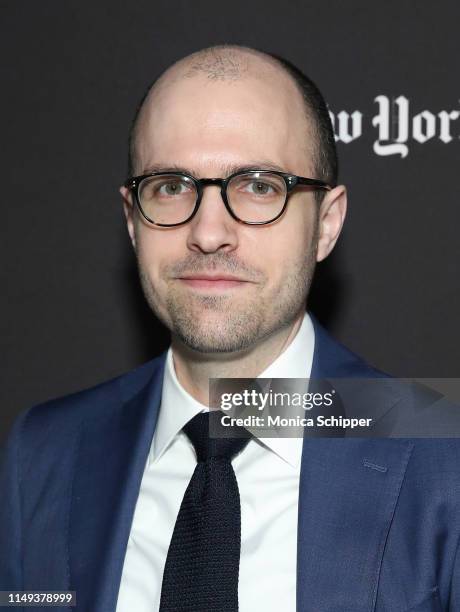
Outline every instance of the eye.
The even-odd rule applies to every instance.
[[[252,196],[257,196],[261,197],[274,196],[280,194],[280,188],[278,184],[274,183],[267,179],[247,179],[243,180],[240,186],[240,190]]]
[[[157,186],[157,191],[158,195],[171,197],[172,196],[177,196],[184,195],[190,192],[190,185],[182,181],[175,179],[177,180],[170,180],[161,184]]]
[[[257,195],[265,195],[270,194],[274,191],[273,187],[269,184],[265,182],[258,180],[260,181],[252,181],[249,186],[251,192]]]

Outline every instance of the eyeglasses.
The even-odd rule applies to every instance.
[[[198,179],[183,172],[158,172],[132,177],[125,182],[124,186],[130,189],[134,195],[136,203],[142,215],[148,222],[157,226],[168,227],[178,226],[189,222],[197,212],[201,202],[204,186],[218,186],[225,206],[232,218],[239,222],[250,225],[263,225],[271,223],[280,217],[285,210],[290,196],[295,188],[302,185],[329,191],[333,188],[323,181],[298,176],[278,171],[258,170],[236,172],[226,178],[206,178]]]

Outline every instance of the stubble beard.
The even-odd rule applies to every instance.
[[[317,242],[315,236],[311,243],[310,251],[295,264],[291,264],[277,292],[259,296],[251,289],[252,298],[245,300],[228,294],[214,295],[188,291],[176,284],[171,285],[162,307],[147,271],[138,260],[139,275],[146,300],[156,316],[185,346],[199,353],[229,353],[243,351],[255,345],[272,334],[292,325],[301,311],[305,309],[306,301],[311,284],[315,267]]]

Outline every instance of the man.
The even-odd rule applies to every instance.
[[[229,46],[203,50],[176,63],[153,85],[138,112],[131,136],[131,177],[121,189],[129,234],[137,257],[143,290],[154,313],[171,330],[171,346],[167,353],[131,373],[87,391],[34,408],[18,418],[9,439],[2,476],[0,589],[76,590],[78,611],[210,610],[333,612],[460,610],[460,446],[455,440],[365,439],[249,439],[225,460],[202,456],[203,430],[194,438],[193,427],[209,413],[209,378],[370,378],[383,376],[336,342],[304,310],[315,265],[331,252],[341,231],[346,211],[346,188],[337,183],[335,148],[326,105],[313,83],[286,62],[251,49]],[[402,399],[391,391],[372,408],[384,415]]]

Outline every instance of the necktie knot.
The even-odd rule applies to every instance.
[[[221,420],[223,413],[219,411],[200,412],[185,425],[183,429],[195,448],[198,461],[206,461],[212,458],[219,458],[231,461],[248,443],[250,436],[249,432],[245,428],[233,425],[230,426],[222,425]],[[213,437],[219,435],[223,437]]]

